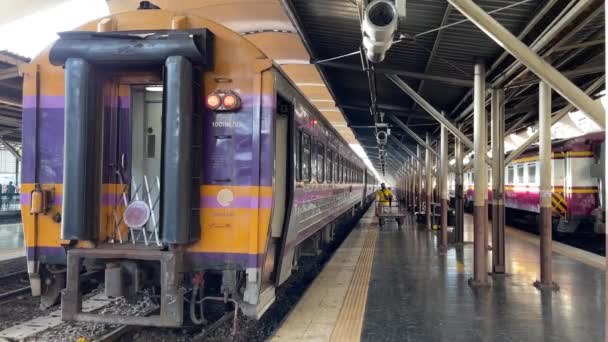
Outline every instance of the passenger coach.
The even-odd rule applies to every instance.
[[[162,10],[143,10],[116,14],[61,34],[59,40],[24,69],[22,212],[27,250],[28,270],[34,295],[41,296],[43,306],[54,304],[64,286],[61,315],[67,320],[177,327],[187,322],[202,323],[202,302],[220,297],[233,301],[246,315],[259,317],[275,299],[275,291],[296,269],[301,255],[320,252],[353,217],[362,213],[372,199],[375,180],[342,138],[273,63],[258,48],[238,34],[217,23],[185,13],[177,14]],[[100,270],[105,274],[105,292],[112,296],[137,297],[144,292],[160,294],[161,314],[147,317],[109,316],[81,312],[80,274]]]

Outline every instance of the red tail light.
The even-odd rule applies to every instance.
[[[211,94],[207,96],[206,100],[206,104],[208,108],[214,110],[219,108],[222,103],[222,101],[219,95],[217,94]]]
[[[224,96],[222,100],[223,107],[228,110],[236,109],[235,108],[239,106],[238,105],[239,100],[238,100],[237,96],[231,93],[229,93]]]
[[[239,109],[241,105],[241,100],[237,93],[229,90],[225,91],[221,90],[213,93],[207,96],[206,101],[206,106],[210,109],[218,112],[225,111],[235,111]]]

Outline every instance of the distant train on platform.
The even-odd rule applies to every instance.
[[[275,300],[275,290],[289,279],[304,255],[318,254],[372,202],[377,181],[341,136],[268,57],[250,41],[216,22],[183,12],[178,14],[158,9],[118,13],[67,32],[24,68],[23,120],[22,211],[29,273],[33,294],[41,297],[42,306],[51,306],[61,294],[63,320],[174,327],[203,322],[203,302],[216,299],[233,301],[246,316],[260,317]],[[147,317],[117,316],[81,312],[81,274],[100,270],[105,276],[105,291],[109,296],[135,298],[145,291],[158,295],[161,313]]]
[[[605,234],[605,205],[602,200],[605,189],[604,160],[605,139],[603,131],[563,140],[557,140],[553,142],[551,162],[552,169],[551,196],[555,231],[561,233],[590,233]],[[533,146],[528,149],[518,158],[505,167],[505,186],[504,195],[507,218],[520,218],[526,220],[536,220],[539,210],[539,202],[540,198],[539,185],[538,146]],[[472,207],[474,188],[473,184],[474,172],[465,172],[464,177],[465,207]],[[454,197],[454,174],[449,175],[451,197]],[[492,192],[490,187],[488,195],[488,204],[492,203]],[[489,170],[489,182],[491,183],[491,170]]]

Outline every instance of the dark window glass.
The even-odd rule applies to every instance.
[[[301,160],[302,180],[306,182],[311,182],[311,137],[306,133],[302,132],[301,153]]]
[[[333,164],[333,152],[332,150],[328,148],[326,152],[326,171],[325,173],[327,182],[330,183],[332,182],[333,174],[332,170]]]
[[[156,136],[155,134],[150,134],[146,137],[148,137],[147,142],[147,158],[155,158]]]
[[[517,184],[523,184],[524,182],[524,165],[517,165]]]
[[[509,184],[513,184],[514,182],[514,170],[513,166],[509,166],[507,169],[507,178],[506,183]]]
[[[300,182],[302,179],[301,161],[300,157],[301,155],[301,151],[302,131],[299,131],[296,139],[295,154],[295,158],[296,162],[295,163],[296,167],[295,174],[296,181]]]
[[[536,184],[536,165],[535,163],[531,163],[529,164],[528,165],[528,183],[531,184]]]
[[[323,144],[321,143],[317,143],[317,172],[316,176],[318,184],[319,183],[323,183],[324,181],[325,169],[325,148]]]

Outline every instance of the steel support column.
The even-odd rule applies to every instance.
[[[551,154],[552,150],[551,141],[551,89],[548,83],[542,81],[539,85],[539,157],[540,199],[540,225],[539,229],[540,235],[540,281],[537,281],[533,284],[540,289],[557,289],[557,285],[552,281],[552,209],[551,176]]]
[[[456,213],[455,222],[455,243],[464,243],[464,199],[463,178],[464,174],[463,169],[463,156],[462,145],[459,139],[455,136],[454,140],[455,172],[455,209]]]
[[[405,175],[406,181],[406,189],[405,193],[406,201],[406,208],[410,208],[409,207],[411,203],[411,191],[410,189],[411,185],[410,174],[409,176],[410,170],[410,162],[411,158],[407,158],[405,163],[405,167],[406,177]]]
[[[418,198],[418,201],[416,202],[418,209],[418,211],[422,211],[422,166],[419,161],[416,164],[416,194]],[[417,146],[416,147],[416,154],[418,157],[418,159],[422,159],[422,152],[420,149],[420,145],[419,145]]]
[[[432,181],[431,154],[429,150],[425,150],[425,172],[426,182],[425,187],[426,185],[425,194],[425,212],[426,224],[428,230],[432,229],[431,203],[432,197]],[[426,143],[430,146],[430,136],[428,132],[426,134]]]
[[[482,286],[487,284],[487,262],[486,239],[487,209],[486,205],[487,199],[487,168],[483,157],[486,153],[487,142],[485,130],[487,132],[485,105],[485,67],[483,63],[477,62],[474,68],[474,158],[474,258],[474,276],[468,281],[472,286]]]
[[[605,113],[601,104],[595,101],[532,50],[524,44],[498,22],[472,1],[468,0],[448,0],[448,2],[458,9],[460,12],[502,47],[525,65],[540,78],[551,86],[561,95],[580,110],[588,114],[590,119],[597,123],[600,127],[605,128]]]
[[[441,214],[441,238],[440,251],[447,252],[448,240],[448,211],[449,203],[448,180],[448,141],[447,130],[444,125],[441,125],[440,134],[440,164],[438,178],[440,186]],[[445,114],[443,111],[442,113],[445,118]]]
[[[11,145],[1,136],[0,137],[0,143],[5,146],[6,149],[15,157],[17,161],[22,161],[22,158],[19,152]]]
[[[413,213],[415,210],[415,167],[417,163],[417,161],[413,158],[412,157],[410,164],[410,170],[409,174],[410,182],[410,208]]]
[[[492,272],[500,274],[505,273],[505,242],[504,238],[505,222],[504,193],[504,111],[504,89],[492,89],[491,94],[491,133],[492,155],[492,254]]]

